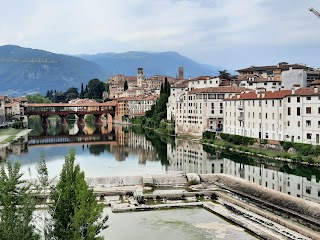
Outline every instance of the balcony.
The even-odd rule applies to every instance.
[[[244,110],[244,105],[238,105],[238,110]]]
[[[239,116],[238,119],[240,121],[244,121],[244,116]]]

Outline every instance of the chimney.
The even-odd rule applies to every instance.
[[[318,93],[318,86],[315,86],[314,89],[314,93]]]
[[[300,84],[294,84],[292,90],[292,94],[295,94],[296,90],[298,90],[300,88]]]
[[[184,67],[179,67],[179,78],[177,79],[182,80],[184,79]]]

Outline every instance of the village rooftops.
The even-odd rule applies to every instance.
[[[218,78],[217,76],[201,76],[194,78],[188,81],[195,81],[204,80],[208,80]]]
[[[225,100],[246,100],[265,99],[282,99],[292,93],[292,90],[281,90],[277,91],[273,91],[257,92],[252,92],[244,93],[234,96],[230,98],[226,98]]]
[[[200,93],[239,93],[247,91],[253,91],[242,87],[224,86],[219,86],[221,87],[216,87],[202,88],[194,89],[190,91],[189,90],[189,94]]]
[[[301,64],[290,64],[283,62],[277,65],[265,66],[250,66],[252,67],[236,70],[239,72],[245,72],[262,71],[277,69],[284,70],[289,70],[290,68],[295,69],[304,69],[309,70],[313,68],[311,68]]]
[[[158,95],[147,95],[149,96],[139,95],[141,96],[132,97],[128,97],[118,98],[117,101],[144,101],[154,100],[158,98],[160,96]]]
[[[10,107],[19,105],[19,102],[13,102],[5,104],[5,107],[8,108]]]
[[[188,86],[188,80],[178,80],[178,81],[174,83],[171,87],[176,88],[184,88]]]

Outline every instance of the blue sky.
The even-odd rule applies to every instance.
[[[51,51],[57,53],[71,54],[109,52],[144,51],[160,52],[165,51],[176,51],[199,62],[232,69],[237,69],[254,65],[269,65],[284,61],[292,63],[303,63],[316,67],[320,67],[319,57],[320,49],[320,19],[315,16],[307,9],[312,6],[320,11],[320,0],[129,0],[36,0],[30,1],[12,0],[2,2],[0,12],[1,17],[0,26],[0,45],[12,44]]]

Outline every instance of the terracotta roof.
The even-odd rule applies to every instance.
[[[158,98],[160,96],[158,95],[147,95],[149,96],[139,95],[141,96],[129,97],[125,97],[116,99],[119,101],[145,101],[154,100]]]
[[[19,105],[19,102],[10,102],[12,103],[5,104],[6,109],[7,107],[11,107],[17,105]]]
[[[291,94],[292,92],[292,90],[282,90],[278,91],[273,91],[275,92],[269,91],[257,93],[255,92],[243,93],[239,95],[238,95],[224,100],[242,100],[267,99],[281,99]]]
[[[320,85],[320,80],[315,80],[311,82],[310,85]]]
[[[202,88],[194,89],[188,92],[191,94],[196,93],[240,93],[245,91],[249,89],[247,89],[242,87],[224,86],[220,86],[222,87],[218,87]],[[248,90],[251,91],[253,90]]]
[[[174,83],[172,87],[177,88],[183,88],[188,86],[188,80],[178,80],[178,81]]]
[[[85,106],[103,106],[101,107],[108,106],[116,106],[117,103],[114,101],[107,101],[109,102],[99,103],[98,102],[96,103],[87,102],[83,103],[77,103],[73,104],[69,103],[30,103],[29,102],[28,107],[68,107]]]
[[[137,77],[135,76],[125,76],[125,79],[128,81],[136,81],[137,79]]]
[[[188,81],[194,81],[203,80],[207,80],[217,78],[216,76],[200,76],[196,78],[194,78]]]
[[[252,67],[237,70],[238,72],[251,71],[258,71],[271,70],[276,69],[285,70],[289,70],[290,66],[291,67],[294,69],[309,69],[309,67],[299,64],[280,64],[280,65],[262,66],[250,66]]]
[[[17,97],[13,98],[10,98],[10,100],[21,102],[23,101],[27,101],[29,100],[25,97]]]
[[[301,88],[296,90],[294,94],[290,94],[290,95],[307,96],[319,96],[320,94],[319,89],[318,91],[318,87],[309,87],[305,88]]]

